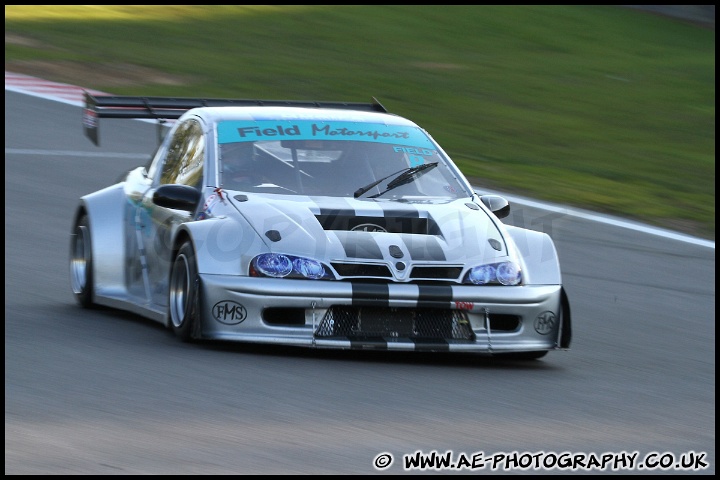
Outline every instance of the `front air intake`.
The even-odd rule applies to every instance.
[[[465,312],[460,310],[421,308],[396,308],[374,307],[332,306],[326,313],[315,333],[316,338],[331,338],[336,337],[352,339],[359,339],[371,337],[402,338],[417,340],[463,340],[474,341],[475,337]]]

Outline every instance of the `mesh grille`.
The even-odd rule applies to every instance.
[[[416,279],[420,278],[437,279],[447,279],[456,280],[462,271],[462,267],[414,267],[411,273],[410,278]]]
[[[332,265],[341,276],[346,277],[385,277],[390,278],[393,276],[387,266],[383,265],[361,264],[332,263]]]
[[[420,309],[340,306],[334,306],[329,308],[314,335],[321,338],[335,337],[353,338],[366,337],[382,337],[420,339],[447,339],[474,340],[474,335],[465,312],[458,310],[424,308]]]

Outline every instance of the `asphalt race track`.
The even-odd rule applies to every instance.
[[[549,232],[556,242],[573,313],[573,342],[570,351],[552,352],[539,361],[509,362],[470,356],[309,350],[219,343],[183,344],[159,324],[111,309],[83,310],[75,304],[68,282],[68,252],[72,213],[80,196],[111,184],[125,171],[146,162],[155,146],[155,126],[141,121],[102,120],[101,147],[95,147],[81,132],[81,108],[5,90],[5,474],[333,474],[418,473],[424,470],[405,470],[405,456],[450,453],[455,468],[426,471],[440,473],[611,473],[615,459],[620,473],[715,474],[715,242],[695,243],[514,203],[508,222]],[[681,470],[674,467],[683,460],[706,468]],[[576,459],[579,469],[557,468],[568,458]],[[593,469],[593,457],[605,461],[605,470]],[[556,469],[534,469],[535,462]],[[644,468],[662,461],[666,468]]]

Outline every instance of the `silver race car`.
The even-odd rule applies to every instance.
[[[448,156],[426,131],[408,119],[389,113],[377,101],[361,103],[97,96],[87,94],[83,120],[86,134],[98,145],[99,118],[142,118],[173,122],[149,164],[132,170],[118,183],[81,197],[73,222],[70,251],[71,289],[83,307],[102,305],[130,311],[167,325],[184,341],[211,339],[325,348],[463,352],[537,358],[554,349],[569,349],[571,337],[570,309],[554,244],[547,234],[505,225],[499,220],[509,213],[509,202],[496,195],[478,195]]]

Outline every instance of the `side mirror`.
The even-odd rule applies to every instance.
[[[195,212],[201,197],[201,192],[195,188],[187,185],[173,184],[167,184],[159,187],[153,194],[153,201],[156,205],[167,208],[181,210],[191,212]]]
[[[507,217],[510,212],[510,206],[508,201],[503,197],[496,195],[481,195],[480,199],[486,207],[494,213],[497,217],[501,219]]]

